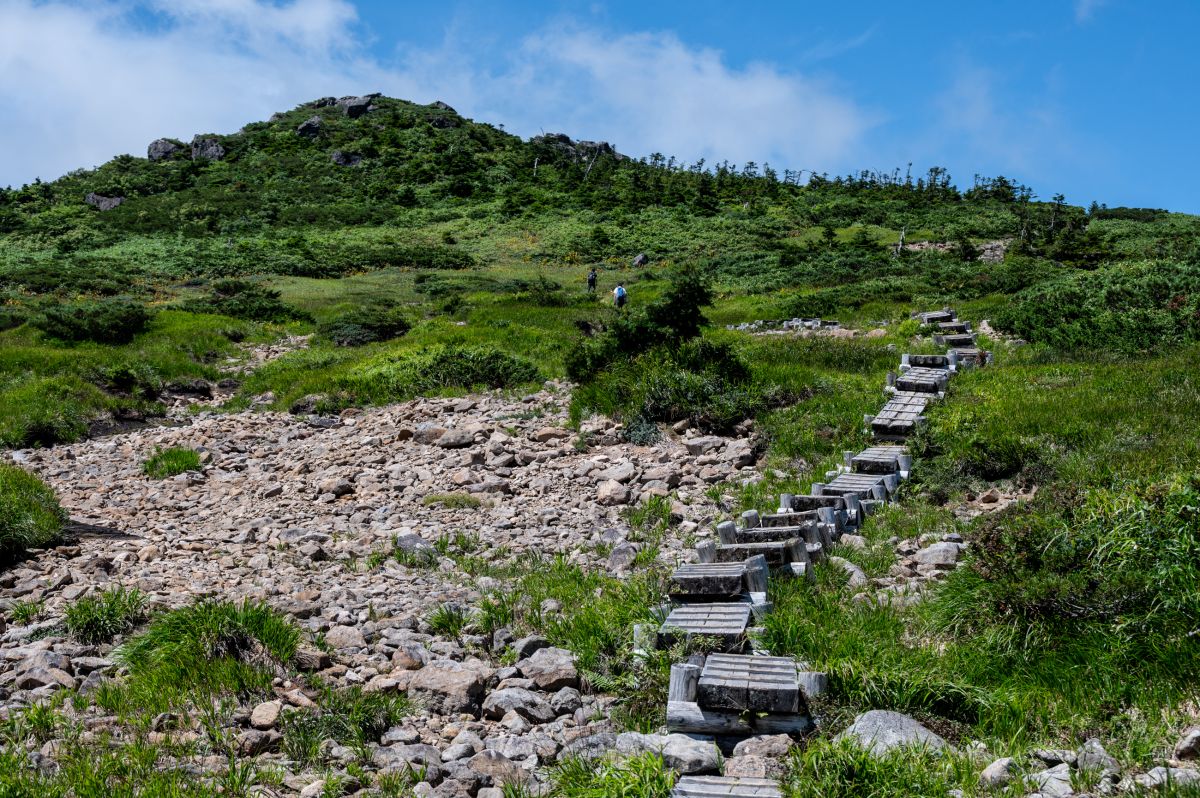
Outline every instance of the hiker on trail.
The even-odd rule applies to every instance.
[[[618,283],[613,292],[615,306],[619,309],[624,307],[626,303],[627,293],[623,286],[623,283]]]
[[[595,268],[592,268],[587,275],[587,285],[588,293],[595,293],[597,286],[597,272]]]

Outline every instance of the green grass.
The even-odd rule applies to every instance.
[[[66,607],[65,624],[69,634],[81,642],[88,644],[97,644],[110,642],[117,636],[129,631],[146,618],[146,598],[137,588],[126,589],[122,585],[106,589],[97,595],[81,598]]]
[[[45,599],[37,600],[18,600],[12,603],[8,610],[8,615],[11,621],[18,625],[27,625],[41,618],[45,611]]]
[[[328,685],[318,685],[320,689],[315,709],[290,712],[284,716],[281,728],[284,735],[283,750],[290,758],[306,768],[323,761],[322,744],[327,740],[366,751],[366,744],[379,741],[383,734],[402,719],[409,712],[409,703],[404,695],[379,692],[368,693],[356,686],[338,690]]]
[[[558,763],[550,773],[556,789],[553,794],[564,798],[667,798],[676,780],[674,772],[665,766],[661,758],[654,754],[641,754],[621,762],[589,761],[578,759],[568,759]]]
[[[434,494],[428,495],[422,498],[422,504],[426,506],[439,505],[446,509],[474,509],[481,506],[481,501],[477,497],[464,493],[454,492],[456,493]]]
[[[190,471],[200,471],[201,463],[199,453],[192,449],[184,447],[171,447],[164,449],[156,449],[153,455],[142,463],[143,473],[154,479],[163,479]]]
[[[228,693],[242,697],[267,692],[275,675],[285,672],[297,648],[301,633],[290,620],[263,605],[247,601],[241,604],[217,601],[204,601],[156,616],[144,632],[124,643],[113,655],[128,671],[128,678],[99,693],[97,701],[111,711],[124,712],[153,710],[162,711]]]
[[[58,539],[67,516],[52,489],[33,474],[17,466],[0,463],[0,563],[22,555],[27,549],[47,546]]]

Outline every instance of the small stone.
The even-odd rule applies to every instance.
[[[1200,726],[1196,726],[1188,729],[1176,744],[1173,751],[1175,759],[1182,760],[1190,760],[1200,758]]]
[[[579,687],[579,676],[574,661],[574,656],[570,651],[560,648],[548,647],[537,650],[529,658],[518,661],[516,667],[540,689],[548,691],[556,691],[564,687]]]
[[[253,728],[263,730],[274,728],[278,722],[282,709],[282,704],[278,701],[268,701],[259,704],[253,708],[250,718],[250,724]]]
[[[989,788],[1002,787],[1011,781],[1014,775],[1015,761],[1012,757],[1004,757],[994,761],[981,772],[979,779],[980,787]]]
[[[839,735],[838,739],[853,739],[862,747],[876,755],[881,755],[900,747],[922,747],[938,750],[948,747],[946,741],[909,716],[896,712],[881,710],[873,710],[858,716],[850,727]]]
[[[1074,791],[1071,782],[1071,772],[1069,764],[1063,763],[1030,776],[1030,781],[1035,784],[1041,794],[1055,798],[1073,795]]]
[[[361,632],[357,628],[350,626],[333,626],[325,635],[325,640],[328,645],[338,650],[349,649],[361,649],[366,646],[366,642]]]
[[[765,735],[748,738],[739,742],[735,747],[733,752],[735,756],[782,757],[790,751],[793,745],[792,739],[785,734]]]
[[[597,502],[602,505],[609,506],[628,504],[630,499],[630,492],[628,488],[619,482],[612,480],[607,480],[599,485],[597,492]]]

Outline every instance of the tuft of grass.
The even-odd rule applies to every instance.
[[[675,781],[675,774],[658,755],[647,753],[618,762],[606,761],[590,761],[578,758],[568,758],[558,763],[550,773],[555,785],[555,794],[567,798],[612,798],[617,795],[633,798],[668,798]]]
[[[960,755],[914,750],[896,750],[884,755],[876,755],[865,751],[852,741],[835,741],[821,738],[793,754],[789,762],[789,771],[784,781],[789,798],[857,798],[862,795],[877,798],[907,798],[914,795],[942,798],[964,794],[973,794],[978,777],[970,760]]]
[[[124,684],[108,693],[99,703],[160,711],[185,703],[190,699],[229,693],[245,696],[266,692],[275,676],[282,673],[295,654],[300,637],[299,629],[287,618],[265,605],[247,600],[240,605],[222,601],[204,601],[158,615],[144,632],[128,641],[114,652],[115,659],[127,668],[129,675]]]
[[[68,633],[81,642],[89,644],[108,643],[117,636],[130,630],[145,619],[146,597],[136,588],[127,589],[122,586],[115,586],[104,591],[98,595],[81,598],[66,607],[65,622]]]
[[[18,625],[27,625],[39,619],[45,611],[45,599],[37,600],[18,600],[9,607],[8,612],[10,620]]]
[[[16,466],[0,463],[0,563],[19,556],[28,549],[48,546],[59,537],[66,515],[52,489],[35,475]]]
[[[166,449],[160,448],[156,449],[153,455],[144,462],[142,468],[144,474],[155,479],[163,479],[190,471],[198,471],[201,467],[199,453],[192,449],[184,447],[171,447]]]
[[[322,685],[316,709],[291,713],[285,716],[282,726],[284,751],[290,758],[306,767],[320,762],[323,743],[328,739],[346,746],[363,748],[369,743],[378,742],[383,734],[409,712],[410,706],[405,695],[376,692],[364,692],[359,685],[339,690],[327,685]]]
[[[442,635],[446,637],[457,638],[461,635],[469,620],[468,612],[461,607],[451,604],[443,604],[436,608],[427,616],[426,620],[434,634]]]
[[[423,497],[422,502],[424,506],[440,505],[446,509],[474,509],[481,506],[481,500],[470,494],[459,492],[440,494],[433,494]]]

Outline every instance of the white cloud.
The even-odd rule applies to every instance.
[[[1077,23],[1082,24],[1090,21],[1098,10],[1103,6],[1108,4],[1109,0],[1075,0],[1075,18]]]
[[[0,104],[10,122],[0,128],[0,185],[53,178],[72,168],[94,166],[121,152],[144,153],[144,144],[161,135],[189,138],[194,132],[227,132],[313,97],[376,91],[421,102],[442,98],[466,114],[528,136],[544,129],[586,138],[606,138],[633,156],[659,151],[689,159],[769,160],[779,165],[834,170],[846,160],[874,120],[837,90],[817,80],[762,64],[731,67],[716,50],[693,48],[668,33],[606,34],[575,28],[542,29],[489,63],[469,42],[447,41],[442,48],[420,50],[397,43],[398,64],[384,64],[367,53],[352,4],[343,0],[119,0],[89,3],[0,0]]]

